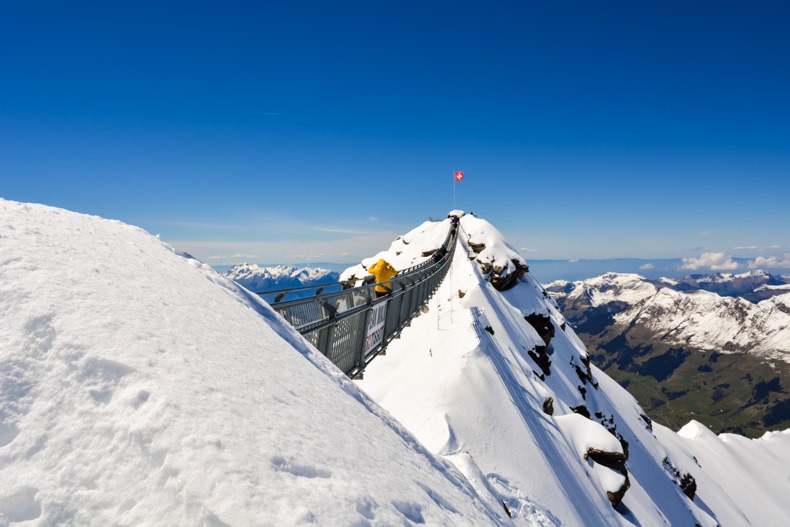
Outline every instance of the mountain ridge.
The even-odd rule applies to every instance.
[[[578,282],[557,281],[546,286],[587,345],[594,362],[629,388],[651,414],[677,429],[693,416],[721,431],[734,430],[751,436],[790,424],[790,402],[784,387],[790,386],[790,291],[782,278],[755,271],[738,275],[727,274],[697,275],[679,279],[648,280],[638,275],[610,273]],[[717,291],[730,295],[722,297]]]

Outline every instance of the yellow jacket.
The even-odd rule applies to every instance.
[[[368,268],[368,272],[375,276],[377,284],[389,281],[391,279],[398,273],[388,262],[381,258],[379,261]],[[374,289],[378,292],[387,292],[391,290],[391,286],[389,284],[386,286],[377,285]]]

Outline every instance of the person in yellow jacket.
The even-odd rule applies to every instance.
[[[390,264],[383,259],[380,260],[368,268],[368,272],[375,276],[377,284],[382,284],[392,279],[397,274],[397,270],[393,268]],[[391,284],[387,284],[385,285],[376,285],[375,290],[377,299],[378,298],[391,292]]]

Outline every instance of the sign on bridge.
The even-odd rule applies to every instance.
[[[366,355],[383,341],[386,319],[387,307],[389,299],[378,304],[371,308],[368,320],[364,351],[364,355]]]

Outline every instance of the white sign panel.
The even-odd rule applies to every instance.
[[[371,309],[368,321],[364,352],[366,355],[383,341],[388,301],[385,301],[378,304]]]

